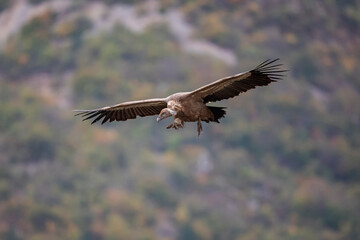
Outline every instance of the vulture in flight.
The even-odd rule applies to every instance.
[[[280,80],[284,77],[283,73],[287,71],[280,69],[281,64],[276,63],[279,59],[267,60],[260,64],[252,70],[220,79],[190,92],[181,92],[173,94],[165,98],[157,98],[135,101],[124,102],[119,104],[91,110],[73,110],[85,120],[92,120],[91,124],[102,120],[101,124],[116,121],[125,121],[129,119],[134,119],[138,116],[143,117],[147,116],[158,115],[157,121],[173,116],[175,121],[168,126],[167,129],[171,128],[178,129],[184,127],[184,122],[197,122],[197,131],[199,136],[202,130],[202,121],[209,122],[215,122],[219,123],[219,119],[223,118],[226,113],[223,107],[208,106],[207,103],[219,101],[237,96],[241,93],[259,86],[265,86],[273,82]]]

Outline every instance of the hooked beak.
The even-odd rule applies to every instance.
[[[156,121],[158,122],[162,120],[160,117],[157,117]]]

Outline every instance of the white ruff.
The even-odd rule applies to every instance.
[[[177,111],[170,109],[169,110],[170,113],[173,117],[177,112]]]

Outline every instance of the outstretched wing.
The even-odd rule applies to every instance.
[[[147,116],[155,115],[159,114],[162,109],[167,107],[167,103],[165,99],[158,98],[156,99],[149,99],[145,100],[135,101],[126,102],[111,106],[109,106],[97,109],[89,110],[73,110],[78,113],[74,116],[79,116],[83,117],[83,121],[91,119],[94,120],[90,123],[92,124],[102,119],[101,125],[108,121],[113,122],[114,120],[119,121],[125,121],[128,119],[134,119],[138,116],[142,117]]]
[[[281,70],[279,67],[283,65],[275,63],[280,59],[276,59],[274,60],[267,60],[259,65],[254,69],[250,71],[242,73],[232,76],[220,79],[214,82],[199,88],[190,93],[192,96],[192,94],[200,96],[204,101],[204,103],[219,101],[237,96],[241,93],[254,88],[257,86],[265,86],[271,83],[271,82],[275,82],[283,77],[282,73],[286,72],[288,70]]]

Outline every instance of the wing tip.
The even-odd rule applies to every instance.
[[[272,59],[270,58],[266,60],[259,64],[255,69],[262,68],[267,66],[271,64],[279,61],[281,59],[279,58]]]
[[[249,72],[255,72],[255,73],[267,76],[272,82],[278,82],[276,81],[281,80],[287,75],[283,74],[290,71],[287,69],[283,69],[280,67],[284,65],[278,62],[280,59],[281,58],[276,58],[274,59],[268,59],[261,63],[254,69],[251,71]]]

